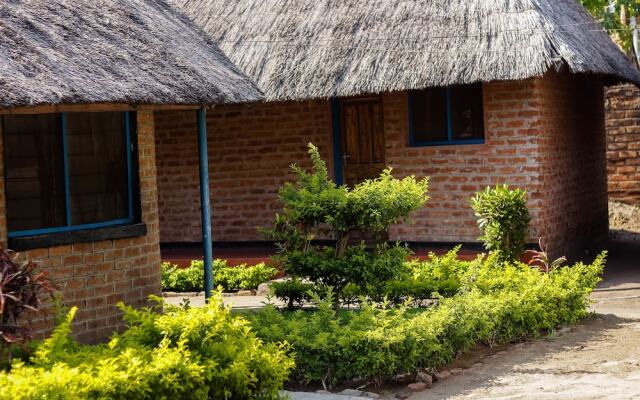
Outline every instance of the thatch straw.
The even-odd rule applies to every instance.
[[[575,0],[233,0],[172,0],[209,33],[236,64],[256,82],[270,100],[321,98],[497,80],[517,80],[542,75],[552,68],[565,68],[574,73],[606,74],[619,81],[640,82],[640,75],[598,24]]]
[[[261,93],[224,55],[207,35],[183,14],[162,0],[1,0],[0,5],[0,108],[64,103],[204,104],[252,101],[261,97]]]

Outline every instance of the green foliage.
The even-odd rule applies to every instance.
[[[345,206],[335,213],[327,214],[325,222],[333,227],[334,231],[344,233],[355,231],[362,231],[374,233],[384,232],[390,225],[406,219],[414,212],[423,207],[427,201],[428,179],[418,181],[412,176],[401,179],[396,179],[391,175],[392,169],[387,167],[378,178],[359,183],[347,193]]]
[[[181,268],[174,264],[167,262],[163,262],[161,265],[161,270],[162,276],[161,281],[163,290],[182,292],[192,292],[204,290],[204,271],[193,266],[194,262],[187,268]],[[216,259],[214,263],[219,262]]]
[[[81,346],[68,337],[75,309],[37,351],[30,364],[14,363],[11,373],[0,373],[0,399],[14,400],[41,399],[119,399],[126,400],[161,399],[280,399],[279,391],[293,366],[291,358],[286,355],[287,345],[264,344],[252,333],[245,319],[232,316],[229,309],[223,306],[219,293],[208,306],[200,308],[171,308],[162,316],[151,309],[137,310],[122,306],[129,327],[125,332],[116,336],[106,345]]]
[[[291,309],[297,307],[301,307],[307,302],[311,301],[311,294],[317,291],[316,285],[310,283],[306,283],[297,278],[292,278],[284,281],[271,283],[270,288],[271,294],[285,302],[287,304],[287,308]]]
[[[335,248],[327,247],[319,248],[314,251],[291,250],[287,254],[287,272],[296,277],[303,277],[318,286],[331,287],[339,294],[349,283],[356,285],[365,293],[378,293],[386,282],[401,274],[405,264],[405,260],[409,253],[408,248],[398,245],[390,246],[386,244],[381,244],[373,251],[368,251],[363,245],[347,247],[341,256],[337,255]]]
[[[260,263],[253,266],[247,266],[243,264],[237,267],[229,267],[217,269],[213,272],[215,273],[214,285],[221,286],[227,290],[233,290],[237,289],[244,290],[256,290],[260,284],[266,282],[275,277],[277,273],[276,269],[263,263]],[[199,266],[202,271],[203,266],[202,262],[199,262]]]
[[[366,257],[373,259],[371,262],[381,265],[371,270],[378,271],[370,276],[355,277],[351,280],[359,283],[349,283],[341,290],[339,300],[344,305],[360,303],[361,297],[365,296],[375,301],[387,301],[392,304],[400,305],[410,300],[417,306],[426,305],[435,298],[444,297],[450,297],[456,294],[461,287],[460,276],[468,267],[469,263],[458,259],[459,246],[441,257],[432,254],[424,261],[413,260],[405,261],[407,253],[403,247],[397,246],[386,249],[390,253],[382,256],[364,253]],[[289,308],[313,303],[313,294],[325,296],[329,289],[334,287],[329,282],[320,278],[316,279],[317,284],[302,281],[296,277],[285,281],[271,283],[272,294],[286,303]],[[362,268],[358,267],[353,269],[357,275]],[[399,269],[395,265],[401,262],[405,264]],[[391,279],[384,274],[394,274]],[[385,278],[376,280],[376,275]]]
[[[274,228],[266,231],[267,237],[279,243],[280,253],[277,258],[287,273],[297,278],[308,280],[318,286],[333,287],[338,297],[347,284],[354,284],[364,292],[369,290],[378,291],[385,281],[392,279],[402,272],[407,250],[400,246],[380,246],[372,251],[349,243],[353,233],[360,232],[369,236],[378,235],[383,232],[392,224],[403,221],[427,202],[428,179],[418,181],[412,176],[397,180],[391,174],[391,169],[387,169],[377,178],[363,182],[350,189],[345,186],[338,187],[330,180],[326,165],[315,146],[309,144],[309,152],[313,166],[310,173],[294,165],[293,169],[297,176],[297,182],[284,184],[279,193],[279,197],[284,207],[282,214],[277,215]],[[312,244],[321,232],[336,239],[335,247],[319,247]]]
[[[234,267],[228,267],[225,260],[216,259],[213,264],[214,282],[215,287],[221,286],[224,291],[243,290],[254,290],[261,284],[273,278],[277,273],[276,269],[261,263],[254,266],[248,266],[244,264]],[[162,284],[163,290],[182,292],[191,292],[203,290],[204,284],[204,272],[203,261],[199,260],[193,260],[188,268],[179,268],[178,266],[168,263],[162,263]]]
[[[520,189],[511,190],[507,185],[498,185],[494,188],[488,187],[483,191],[477,193],[471,200],[471,205],[478,219],[478,224],[482,232],[480,239],[484,244],[487,250],[498,253],[501,261],[517,261],[523,252],[528,232],[530,217],[527,206],[527,193]]]
[[[597,21],[601,22],[604,28],[621,46],[626,51],[632,50],[632,31],[628,17],[640,14],[640,2],[637,0],[617,0],[613,1],[613,10],[610,6],[610,0],[579,0],[582,5],[590,12]],[[622,19],[624,14],[626,18]]]
[[[365,302],[358,311],[335,310],[332,306],[334,294],[330,290],[325,300],[316,297],[317,310],[280,311],[273,307],[269,307],[249,316],[254,332],[267,342],[278,343],[287,341],[297,364],[291,379],[299,383],[320,382],[331,384],[349,379],[380,382],[401,373],[413,372],[420,368],[437,368],[480,342],[492,345],[516,340],[574,322],[587,315],[588,296],[598,281],[604,264],[604,255],[598,257],[593,264],[559,268],[547,274],[520,263],[500,263],[496,254],[485,259],[479,258],[473,261],[444,262],[452,276],[442,278],[460,281],[461,289],[454,297],[441,299],[431,308],[414,309],[405,307],[375,307]],[[435,261],[441,263],[446,256]]]

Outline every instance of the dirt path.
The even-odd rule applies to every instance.
[[[454,363],[450,368],[472,366],[459,375],[454,376],[424,392],[413,394],[411,400],[531,399],[640,399],[640,244],[619,244],[611,252],[610,269],[606,275],[608,279],[593,296],[592,310],[597,314],[570,329],[547,338],[513,346],[468,355]]]
[[[612,312],[620,305],[624,318],[614,314],[598,315],[573,328],[571,332],[564,333],[556,337],[513,346],[506,352],[486,356],[475,361],[481,364],[466,370],[460,375],[452,377],[428,391],[416,394],[410,399],[454,399],[458,400],[483,399],[611,399],[640,399],[640,317],[640,301],[636,298],[633,302],[634,311],[628,310],[629,300],[614,300],[594,305],[596,311]],[[638,290],[634,295],[640,295]]]

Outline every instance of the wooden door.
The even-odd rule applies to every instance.
[[[382,101],[381,97],[369,97],[343,100],[341,104],[342,128],[343,172],[344,180],[347,185],[352,186],[367,179],[378,177],[385,167],[385,139],[384,135]]]

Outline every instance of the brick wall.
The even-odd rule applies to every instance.
[[[263,239],[256,229],[260,226],[270,226],[279,207],[277,200],[277,191],[283,183],[293,178],[289,167],[292,162],[298,162],[305,167],[309,166],[306,144],[313,142],[329,160],[332,153],[330,106],[328,101],[310,101],[312,102],[266,104],[243,106],[220,106],[207,112],[210,182],[214,241],[250,241]],[[160,219],[161,242],[197,242],[201,240],[196,112],[190,111],[165,111],[156,113],[156,130]]]
[[[606,92],[606,117],[607,139],[608,177],[608,187],[610,199],[632,205],[640,205],[640,89],[634,85],[627,84],[608,88]]]
[[[606,175],[602,84],[596,79],[550,74],[543,78],[517,82],[490,83],[484,85],[485,125],[485,143],[477,145],[424,147],[408,147],[407,109],[407,95],[403,93],[384,95],[385,131],[387,135],[387,161],[399,175],[431,176],[429,207],[417,213],[410,224],[394,227],[391,232],[391,238],[412,241],[441,241],[445,242],[476,241],[479,233],[468,200],[475,192],[495,183],[504,183],[525,188],[529,194],[529,208],[533,218],[529,240],[534,244],[541,235],[548,240],[553,254],[575,255],[593,239],[607,237]]]
[[[594,244],[600,245],[608,236],[608,213],[606,159],[606,138],[604,122],[604,91],[601,79],[591,76],[566,77],[552,74],[537,82],[536,97],[539,101],[539,120],[538,124],[540,150],[538,156],[541,167],[540,176],[542,200],[542,211],[539,224],[544,228],[542,234],[549,239],[556,255],[564,254],[579,256],[587,248],[599,249]]]
[[[408,107],[407,93],[388,94],[384,96],[385,119],[385,132],[387,136],[387,162],[399,176],[410,175],[430,177],[430,200],[426,208],[415,214],[410,223],[392,228],[390,235],[393,239],[413,241],[458,242],[476,242],[479,235],[476,220],[468,202],[473,194],[489,185],[504,183],[526,187],[531,193],[530,208],[535,220],[540,211],[540,199],[537,195],[539,184],[537,177],[539,168],[533,155],[537,152],[536,133],[531,127],[536,113],[533,97],[536,83],[532,81],[484,84],[483,97],[485,112],[485,144],[417,147],[409,146],[407,117]],[[534,226],[532,237],[537,235],[538,226]]]
[[[530,241],[535,243],[540,235],[547,237],[558,251],[569,250],[569,243],[586,244],[592,226],[598,235],[606,228],[606,189],[603,198],[604,140],[601,83],[597,80],[550,74],[542,79],[484,84],[485,144],[427,147],[410,147],[408,143],[408,101],[406,92],[383,94],[384,122],[386,138],[386,160],[396,175],[431,176],[430,200],[427,207],[416,214],[410,223],[393,227],[390,232],[390,239],[425,242],[476,242],[479,234],[475,219],[468,202],[473,193],[488,186],[504,182],[526,188],[530,196],[529,206],[533,217]],[[254,227],[270,224],[279,206],[275,200],[277,189],[282,182],[291,178],[287,165],[294,161],[306,161],[305,144],[310,141],[319,144],[326,158],[331,159],[331,122],[329,102],[313,102],[226,107],[209,112],[210,157],[214,220],[214,240],[227,241],[260,240]],[[200,241],[196,129],[194,113],[172,112],[156,115],[158,149],[160,228],[162,242]]]
[[[116,310],[115,303],[122,301],[129,305],[138,306],[146,304],[149,294],[160,295],[160,263],[155,154],[154,120],[152,111],[142,111],[137,114],[138,130],[141,213],[142,221],[147,225],[147,235],[129,239],[110,240],[30,250],[20,255],[38,262],[42,269],[46,271],[53,280],[62,286],[63,306],[77,306],[79,310],[74,325],[74,334],[83,342],[92,342],[105,339],[114,331],[123,327],[121,313]],[[6,245],[6,227],[3,173],[0,173],[0,224],[0,235],[3,245]],[[52,315],[37,322],[36,329],[43,335],[53,327]]]

